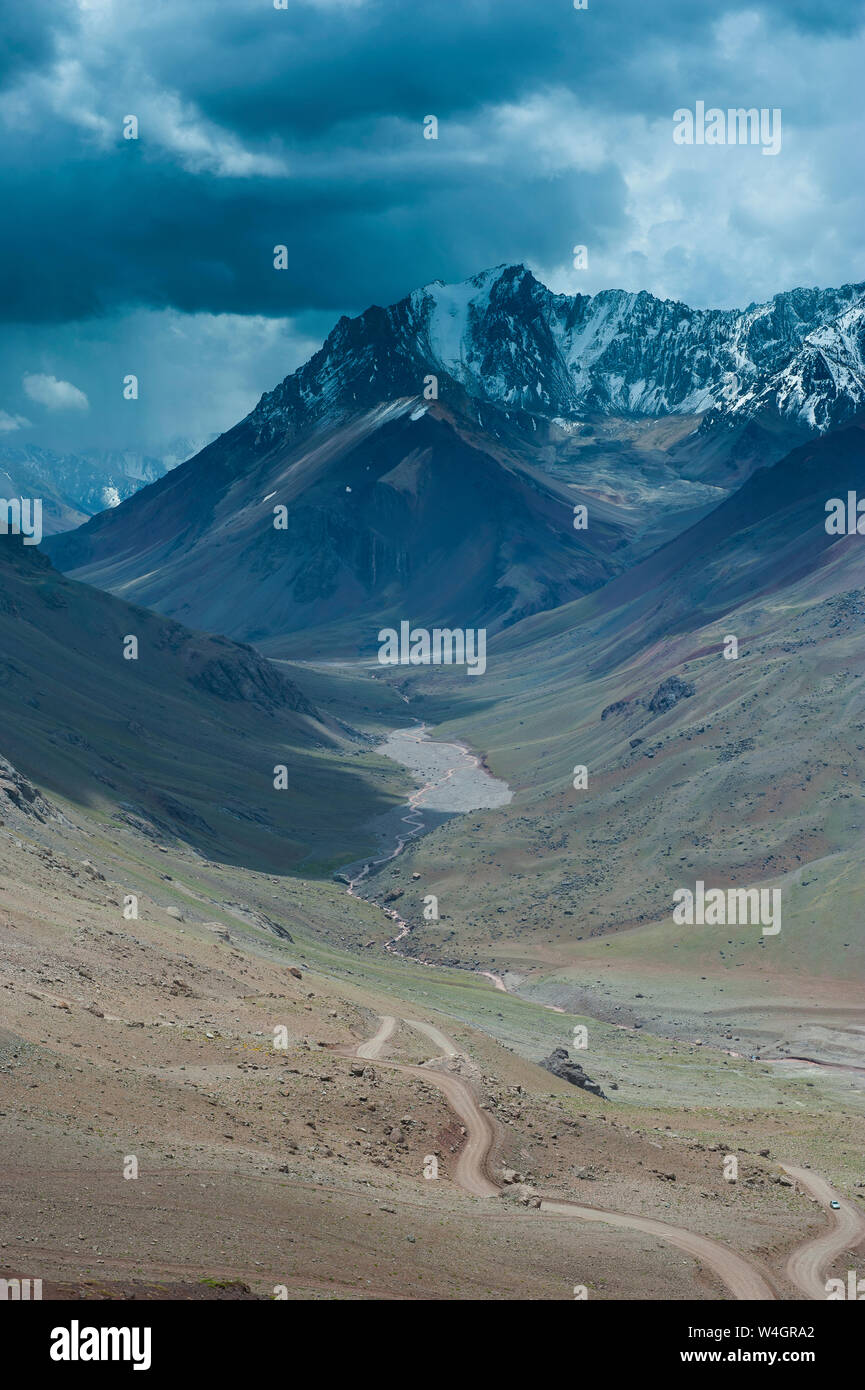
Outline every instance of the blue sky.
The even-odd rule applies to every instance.
[[[0,75],[0,176],[6,213],[0,223],[0,310],[5,320],[0,360],[0,440],[7,445],[139,447],[225,429],[314,349],[340,314],[395,300],[425,281],[464,278],[493,263],[522,261],[555,290],[642,289],[697,305],[743,305],[789,287],[865,280],[863,7],[848,0],[777,0],[757,5],[696,0],[592,0],[578,12],[570,0],[460,0],[434,6],[397,0],[291,0],[279,11],[270,0],[31,0],[8,9]],[[776,159],[752,147],[682,147],[672,142],[672,113],[701,99],[708,105],[782,108],[783,146]],[[121,381],[128,371],[141,379],[139,401],[123,401]],[[288,246],[289,269],[273,271],[272,247]],[[123,140],[123,119],[138,116],[139,139]],[[574,245],[588,246],[588,268],[573,269]],[[426,115],[439,119],[439,139],[422,138]]]

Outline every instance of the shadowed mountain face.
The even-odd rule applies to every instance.
[[[251,469],[236,477],[210,453],[148,492],[117,528],[107,516],[67,540],[61,557],[81,577],[201,627],[256,642],[272,653],[291,650],[286,635],[299,632],[307,654],[328,642],[348,652],[375,652],[378,628],[408,618],[423,625],[486,626],[494,630],[540,608],[552,608],[600,585],[621,568],[633,522],[626,511],[601,499],[593,502],[589,531],[575,532],[573,521],[578,494],[528,463],[518,434],[504,425],[498,440],[434,404],[401,401],[361,414],[337,429],[312,432],[292,448],[274,448]],[[141,539],[132,545],[131,527]]]
[[[430,285],[391,307],[339,322],[318,354],[261,401],[245,420],[178,469],[125,503],[46,547],[58,565],[89,582],[201,627],[262,645],[270,654],[372,653],[377,630],[405,619],[423,626],[487,627],[492,632],[598,588],[709,511],[751,472],[856,411],[864,390],[861,325],[863,286],[793,291],[745,311],[698,311],[644,294],[553,295],[521,266],[488,271],[459,286]],[[589,508],[588,529],[574,531],[574,506]],[[276,530],[273,510],[286,509]]]
[[[772,467],[758,470],[742,487],[706,517],[608,585],[593,604],[605,638],[592,665],[611,660],[610,650],[618,660],[624,648],[635,649],[660,639],[669,639],[732,612],[742,605],[783,591],[802,580],[828,595],[864,582],[865,566],[861,535],[839,536],[828,533],[826,503],[831,497],[846,500],[850,491],[865,497],[865,422],[815,440],[795,450]],[[559,631],[569,622],[566,610],[549,617]]]
[[[1,537],[0,544],[0,718],[3,754],[22,777],[35,779],[42,790],[136,827],[155,841],[176,838],[208,855],[284,873],[302,860],[311,868],[332,857],[337,862],[365,819],[390,807],[388,795],[370,789],[358,773],[345,771],[345,734],[318,713],[292,681],[251,649],[222,638],[208,637],[60,576],[37,550],[23,546],[17,537]],[[286,766],[286,790],[274,788],[275,766]],[[124,659],[130,636],[137,638],[138,659]]]

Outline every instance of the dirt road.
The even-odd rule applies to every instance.
[[[394,1031],[396,1020],[389,1016],[383,1016],[378,1030],[373,1038],[359,1045],[355,1054],[360,1058],[377,1060],[377,1064],[418,1078],[440,1090],[465,1128],[466,1142],[459,1155],[453,1173],[453,1179],[460,1188],[474,1196],[484,1197],[496,1195],[500,1189],[492,1180],[487,1167],[497,1136],[497,1129],[493,1118],[481,1109],[473,1092],[467,1083],[457,1075],[409,1064],[398,1063],[381,1058],[381,1050]],[[460,1055],[453,1042],[432,1025],[404,1018],[405,1023],[425,1034],[449,1059]]]
[[[598,1208],[587,1207],[558,1199],[543,1199],[541,1206],[542,1211],[644,1232],[655,1236],[684,1251],[713,1269],[737,1300],[773,1300],[775,1294],[760,1272],[744,1258],[718,1242],[681,1228],[660,1221]]]
[[[640,1216],[581,1205],[558,1199],[541,1199],[541,1211],[554,1215],[601,1223],[651,1234],[679,1248],[712,1268],[737,1300],[773,1300],[775,1293],[758,1269],[744,1258],[718,1242],[676,1226]],[[468,1083],[453,1074],[415,1066],[381,1061],[379,1054],[381,1045],[393,1031],[394,1019],[384,1018],[374,1038],[357,1049],[358,1056],[369,1056],[361,1050],[376,1045],[380,1064],[396,1068],[406,1074],[415,1075],[442,1091],[466,1128],[467,1139],[453,1174],[455,1184],[475,1196],[491,1196],[502,1189],[491,1180],[488,1167],[497,1132],[495,1121],[480,1106]],[[460,1054],[455,1044],[433,1025],[405,1018],[406,1023],[428,1036],[445,1055],[452,1058]]]
[[[372,1060],[378,1058],[382,1048],[392,1034],[396,1025],[396,1019],[391,1016],[382,1016],[379,1029],[373,1037],[360,1045],[356,1051],[356,1055],[360,1058]]]
[[[452,1057],[459,1055],[458,1050],[450,1039],[433,1025],[420,1021],[405,1019],[404,1021],[412,1027],[426,1035],[445,1056]]]
[[[832,1220],[828,1229],[793,1252],[787,1261],[786,1270],[789,1278],[808,1299],[826,1300],[826,1273],[832,1262],[842,1251],[855,1248],[865,1239],[865,1216],[840,1194],[834,1191],[827,1181],[809,1169],[782,1165],[787,1173],[805,1190],[815,1197]],[[831,1210],[829,1204],[833,1199],[841,1203],[838,1211]]]
[[[492,1179],[488,1171],[488,1163],[497,1138],[496,1123],[489,1114],[481,1109],[470,1087],[459,1076],[426,1068],[403,1066],[400,1070],[420,1077],[425,1083],[433,1085],[442,1092],[466,1130],[466,1142],[459,1155],[453,1171],[453,1179],[457,1186],[474,1196],[485,1197],[497,1195],[501,1188]]]

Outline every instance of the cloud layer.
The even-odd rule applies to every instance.
[[[644,289],[697,304],[744,304],[797,284],[834,284],[865,278],[865,122],[861,100],[862,9],[849,0],[766,0],[759,4],[591,0],[583,12],[564,0],[466,0],[433,8],[402,0],[293,0],[281,11],[268,0],[162,0],[131,7],[114,0],[36,1],[13,17],[12,54],[0,107],[0,177],[9,214],[0,224],[0,303],[8,322],[33,325],[33,341],[44,355],[48,326],[98,323],[105,341],[127,339],[130,314],[189,316],[199,326],[223,316],[277,320],[288,360],[340,313],[389,302],[433,278],[459,279],[501,261],[525,261],[556,290]],[[681,147],[672,142],[672,114],[698,100],[717,106],[781,107],[784,145],[776,160],[748,147]],[[17,374],[75,377],[72,363],[56,355],[51,365],[18,359]],[[288,246],[288,269],[273,270],[273,246]],[[574,244],[588,246],[588,269],[573,268]],[[422,138],[426,115],[438,117],[438,140]],[[138,139],[124,139],[124,118],[136,117]],[[0,394],[0,402],[13,416],[24,402]],[[262,363],[250,335],[240,334],[246,352]],[[162,401],[163,414],[178,426],[176,407]],[[163,426],[151,399],[153,433]]]

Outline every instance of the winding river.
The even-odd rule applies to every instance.
[[[358,896],[356,890],[372,870],[396,858],[410,841],[425,831],[424,811],[448,814],[458,814],[505,805],[512,800],[512,793],[505,782],[495,778],[483,767],[480,759],[461,744],[430,740],[423,723],[413,728],[392,731],[376,751],[409,768],[422,783],[409,797],[399,823],[405,828],[397,831],[395,847],[388,853],[366,862],[360,871],[349,878],[347,891],[350,896]],[[384,946],[389,951],[400,955],[398,944],[410,931],[410,925],[393,909],[383,908],[397,925],[397,932]]]

